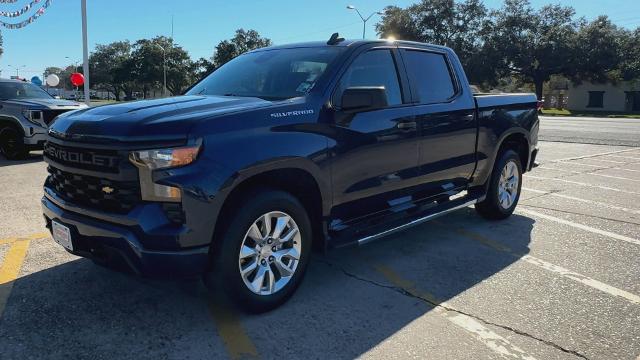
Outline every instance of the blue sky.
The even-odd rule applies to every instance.
[[[189,52],[192,58],[211,57],[214,46],[221,40],[231,37],[238,27],[255,29],[276,43],[287,43],[328,38],[332,32],[337,31],[347,38],[361,38],[362,23],[354,12],[346,9],[346,5],[353,4],[367,14],[381,9],[388,5],[406,6],[418,0],[321,0],[232,0],[184,0],[180,1],[160,0],[88,0],[89,47],[124,39],[134,40],[161,35],[170,35],[172,14],[174,18],[174,40]],[[29,78],[42,73],[46,66],[64,66],[82,58],[80,7],[80,0],[54,0],[47,12],[34,23],[22,29],[12,30],[0,28],[4,41],[4,53],[0,59],[0,67],[3,78],[15,74],[15,66],[21,67],[20,76]],[[564,0],[562,4],[574,6],[578,15],[590,19],[605,13],[619,25],[631,28],[640,27],[640,0]],[[9,11],[26,5],[30,0],[18,0],[17,4],[0,4],[0,10]],[[374,24],[378,17],[374,16],[367,27],[367,37],[375,38]],[[494,8],[502,5],[502,0],[485,0],[486,6]],[[533,6],[538,7],[559,1],[531,0]],[[13,20],[4,18],[7,23]]]

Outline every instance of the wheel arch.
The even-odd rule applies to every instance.
[[[262,188],[267,189],[281,190],[290,193],[300,201],[307,211],[311,222],[313,233],[313,247],[318,250],[324,250],[326,245],[326,237],[324,220],[330,206],[330,190],[327,182],[323,178],[318,168],[313,164],[307,164],[308,160],[302,159],[290,159],[274,163],[263,164],[238,172],[237,176],[229,180],[226,187],[228,192],[223,201],[216,222],[213,233],[214,249],[223,231],[228,218],[238,206],[238,202],[252,192]]]
[[[0,129],[7,125],[13,127],[20,132],[22,136],[26,136],[25,135],[24,129],[21,123],[16,118],[12,117],[4,116],[0,116]]]
[[[528,169],[529,155],[529,143],[528,134],[524,131],[520,129],[515,129],[512,131],[504,134],[501,139],[494,155],[494,163],[498,160],[498,156],[507,149],[512,149],[519,155],[522,167],[523,174]]]

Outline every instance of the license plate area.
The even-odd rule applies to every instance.
[[[52,221],[52,236],[55,242],[62,246],[68,250],[73,251],[73,245],[70,228],[61,224],[55,221]]]

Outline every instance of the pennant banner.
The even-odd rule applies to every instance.
[[[8,29],[19,29],[24,27],[32,23],[37,19],[44,14],[45,10],[51,5],[52,0],[46,0],[40,8],[32,15],[26,19],[20,22],[16,23],[8,23],[0,20],[0,26],[4,27]],[[41,2],[43,0],[34,0],[23,8],[15,12],[0,12],[0,15],[10,17],[15,17],[19,16],[23,14],[27,11],[32,8],[33,5]],[[10,3],[15,2],[18,0],[0,0],[0,3]],[[13,15],[17,13],[17,15]]]
[[[29,11],[34,5],[41,2],[43,0],[32,0],[30,4],[26,5],[22,8],[18,10],[14,11],[0,11],[0,16],[12,18],[14,17],[18,17]]]

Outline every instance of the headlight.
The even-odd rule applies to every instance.
[[[152,174],[153,170],[171,168],[185,166],[194,162],[197,157],[200,150],[200,144],[186,147],[135,151],[131,152],[129,156],[130,161],[139,169],[139,175],[142,199],[146,201],[177,202],[181,202],[181,190],[178,188],[154,183]]]
[[[40,126],[44,125],[41,122],[43,118],[43,116],[42,111],[38,110],[23,109],[22,112],[23,115],[27,120],[36,125]]]
[[[142,165],[147,167],[152,170],[184,166],[190,164],[196,159],[200,149],[199,144],[197,146],[174,148],[136,151],[130,153],[130,161],[139,166]]]

